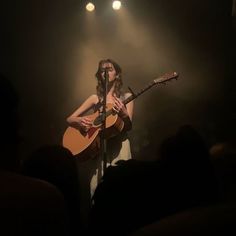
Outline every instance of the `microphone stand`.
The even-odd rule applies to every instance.
[[[105,68],[104,85],[103,83],[104,89],[102,104],[102,110],[100,113],[102,123],[101,127],[100,138],[100,144],[101,160],[103,160],[103,165],[102,167],[103,171],[103,175],[104,175],[107,165],[107,141],[105,136],[106,120],[106,110],[107,96],[108,84],[109,80],[109,76],[108,72],[109,68]]]

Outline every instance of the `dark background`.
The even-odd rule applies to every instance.
[[[136,92],[154,79],[167,72],[176,71],[180,73],[179,80],[162,86],[153,88],[138,98],[135,102],[133,129],[130,133],[133,153],[139,158],[148,160],[153,158],[157,147],[164,138],[174,132],[182,124],[192,124],[203,136],[209,145],[235,137],[235,122],[236,118],[235,105],[235,24],[235,14],[232,8],[233,2],[225,0],[172,0],[168,1],[160,0],[124,0],[122,11],[118,12],[113,11],[111,7],[111,1],[96,1],[96,12],[88,13],[84,10],[85,1],[65,0],[26,0],[1,2],[1,22],[0,69],[2,73],[11,79],[18,92],[20,99],[20,132],[22,137],[21,150],[22,155],[26,156],[33,150],[43,145],[50,144],[61,144],[63,133],[67,127],[66,119],[90,94],[95,93],[96,82],[94,77],[98,61],[103,58],[112,58],[122,65],[125,88],[129,86]]]

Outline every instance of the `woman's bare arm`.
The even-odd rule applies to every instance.
[[[68,122],[70,126],[77,128],[81,128],[85,131],[92,125],[91,120],[85,117],[83,117],[83,113],[84,114],[88,111],[96,104],[98,100],[97,95],[92,95],[86,99],[81,105],[81,106],[77,109],[67,118],[67,122]]]

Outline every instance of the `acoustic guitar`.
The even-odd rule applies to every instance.
[[[63,138],[62,145],[71,151],[73,155],[80,159],[82,161],[86,160],[90,158],[96,157],[100,149],[100,135],[102,128],[102,117],[99,111],[96,111],[95,113],[85,116],[92,120],[92,126],[87,132],[83,132],[82,130],[69,126],[64,133]],[[118,134],[123,130],[124,124],[123,120],[119,117],[117,113],[114,112],[112,108],[112,104],[107,103],[106,107],[105,122],[104,137],[108,139]],[[178,78],[179,74],[176,72],[171,72],[173,73],[168,73],[154,80],[145,87],[136,93],[132,92],[130,96],[121,102],[126,104],[135,99],[149,89],[155,85],[165,84],[167,82]]]

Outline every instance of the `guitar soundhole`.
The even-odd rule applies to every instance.
[[[102,116],[101,115],[97,117],[96,118],[93,123],[94,126],[98,126],[101,125],[102,121]]]
[[[94,126],[100,126],[102,123],[102,114],[101,114],[97,117],[96,117],[93,123]],[[116,113],[112,110],[114,109],[111,109],[107,111],[105,115],[106,117],[106,118],[111,115],[115,115]]]

